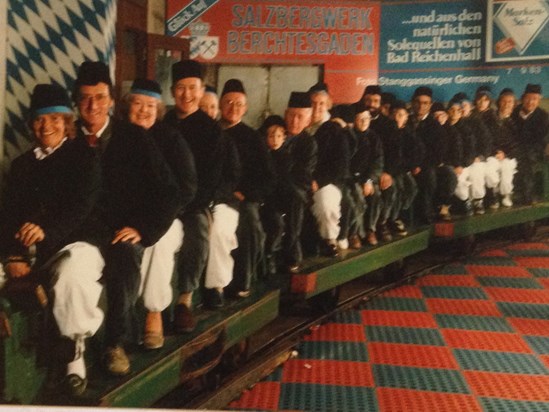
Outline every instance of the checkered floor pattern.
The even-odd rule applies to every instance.
[[[402,411],[435,412],[440,411],[549,412],[549,242],[543,243],[518,243],[504,249],[491,250],[461,262],[449,265],[418,279],[415,283],[386,292],[357,308],[339,314],[329,322],[312,330],[298,347],[298,357],[290,360],[227,407],[232,410],[293,411]]]

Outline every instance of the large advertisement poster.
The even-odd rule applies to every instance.
[[[538,60],[526,63],[509,52],[507,64],[495,64],[488,61],[490,46],[487,47],[488,28],[492,25],[491,11],[501,14],[503,3],[530,3],[525,10],[531,11],[534,3],[538,3],[540,14],[545,0],[495,1],[462,0],[450,2],[425,2],[421,3],[408,1],[383,4],[381,22],[379,82],[384,90],[393,92],[403,99],[409,99],[417,86],[424,85],[433,87],[435,100],[448,101],[456,92],[464,91],[472,97],[479,85],[488,85],[496,95],[504,87],[513,87],[519,96],[526,84],[532,82],[547,84],[549,79],[548,61],[538,56]],[[541,47],[531,42],[530,47],[548,52],[549,48],[549,38],[545,37],[535,38]],[[513,29],[512,33],[517,32],[516,36],[524,36],[520,29]],[[538,30],[538,36],[544,34]]]
[[[335,101],[352,101],[359,98],[365,85],[375,83],[378,77],[379,33],[380,7],[377,2],[347,1],[306,0],[298,2],[282,0],[272,1],[197,0],[168,0],[166,29],[167,35],[189,37],[191,41],[191,57],[207,62],[254,64],[293,64],[324,65],[324,79],[330,87]]]
[[[432,86],[436,100],[447,101],[456,93],[463,91],[472,97],[479,85],[489,85],[496,96],[504,87],[512,87],[519,96],[528,82],[549,85],[549,0],[489,0],[423,1],[401,0],[391,2],[306,0],[298,2],[287,0],[167,0],[166,33],[191,38],[192,57],[208,62],[238,64],[321,65],[324,70],[324,79],[330,87],[336,102],[352,102],[358,99],[366,85],[379,83],[385,91],[393,92],[400,98],[408,100],[417,86]]]
[[[549,58],[549,0],[490,0],[488,8],[487,61],[493,62],[506,61],[533,60],[544,58]]]

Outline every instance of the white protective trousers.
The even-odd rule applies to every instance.
[[[469,179],[471,183],[471,194],[472,200],[479,199],[483,199],[486,194],[486,180],[487,166],[486,162],[482,161],[476,161],[466,168],[469,169]]]
[[[494,157],[489,157],[487,160],[487,170],[491,171],[486,176],[486,184],[488,188],[493,188],[503,196],[511,194],[514,188],[513,179],[514,175],[517,171],[517,161],[513,158],[506,158],[499,160]]]
[[[93,336],[103,322],[104,313],[98,306],[103,287],[99,282],[105,263],[103,258],[98,248],[86,242],[77,242],[68,245],[61,249],[49,262],[52,274],[51,291],[53,298],[53,314],[59,328],[61,335],[76,341],[79,337]]]
[[[317,224],[321,238],[328,240],[332,240],[337,238],[340,231],[340,227],[339,223],[341,215],[341,206],[342,194],[340,189],[336,186],[332,184],[329,184],[316,191],[313,195],[313,204],[311,207],[311,211],[317,222]]]
[[[160,312],[169,306],[172,301],[173,297],[172,279],[174,271],[175,261],[175,256],[181,247],[184,235],[183,224],[179,219],[175,219],[166,233],[152,246],[145,248],[142,260],[141,269],[141,281],[139,291],[139,295],[143,297],[143,302],[146,309],[151,312]]]
[[[239,212],[226,204],[216,204],[213,210],[213,221],[211,225],[209,243],[210,247],[205,277],[205,287],[209,289],[212,288],[224,288],[230,283],[233,277],[234,260],[230,252],[237,248],[238,244],[236,234],[239,218]]]
[[[461,174],[457,175],[457,184],[454,193],[457,198],[462,201],[469,200],[471,183],[470,178],[470,168],[463,168]]]

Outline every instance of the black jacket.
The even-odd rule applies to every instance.
[[[407,125],[400,129],[396,128],[394,132],[393,144],[399,149],[394,152],[396,155],[394,160],[388,159],[387,156],[387,152],[384,144],[385,160],[385,170],[392,175],[397,175],[411,171],[421,165],[425,156],[425,147],[422,140],[418,138],[412,128]]]
[[[452,125],[447,121],[442,127],[447,137],[448,143],[446,150],[443,157],[443,164],[453,167],[457,167],[459,166],[464,167],[468,166],[463,162],[463,141],[462,136],[457,126],[458,125]]]
[[[32,150],[21,155],[12,162],[7,179],[0,219],[0,256],[20,255],[26,252],[24,247],[13,237],[24,223],[29,222],[39,225],[45,233],[45,239],[37,244],[37,264],[42,263],[64,246],[78,240],[82,240],[77,233],[92,211],[100,190],[100,172],[99,165],[92,150],[68,139],[61,147],[43,160],[37,160]]]
[[[494,153],[499,150],[503,151],[506,157],[515,158],[519,149],[518,131],[518,127],[513,116],[508,117],[503,119],[498,117],[497,122],[497,132],[495,136],[494,149]]]
[[[549,141],[549,116],[547,112],[541,108],[537,108],[527,119],[523,119],[520,115],[521,106],[518,106],[515,110],[512,116],[518,129],[518,132],[517,136],[519,153],[525,153],[525,152],[533,154],[538,160],[542,159],[546,143]]]
[[[349,176],[350,158],[350,151],[348,139],[345,135],[345,130],[337,123],[330,121],[326,121],[319,127],[314,136],[318,149],[318,158],[316,168],[314,174],[314,178],[317,182],[320,188],[329,184],[333,184],[341,186]]]
[[[181,207],[179,214],[181,216],[184,212],[191,201],[193,200],[197,190],[197,177],[194,158],[186,141],[179,133],[176,129],[164,123],[157,122],[147,131],[163,155],[174,176],[176,182],[179,186],[180,191]]]
[[[495,154],[497,150],[495,146],[497,141],[499,137],[499,120],[496,111],[490,108],[482,112],[474,111],[472,115],[478,119],[483,124],[486,129],[490,134],[490,147],[487,147],[486,151],[491,157]]]
[[[418,121],[412,117],[412,126],[418,138],[420,138],[425,148],[425,155],[421,167],[423,169],[436,167],[442,163],[444,163],[445,154],[447,153],[448,143],[447,135],[440,124],[429,114],[425,119]]]
[[[472,134],[474,137],[475,146],[474,153],[474,157],[480,157],[485,159],[493,154],[493,137],[488,128],[477,113],[473,112],[471,115],[461,120],[470,129]]]
[[[241,166],[241,175],[240,180],[236,186],[236,190],[242,192],[246,201],[255,202],[260,202],[264,201],[267,195],[273,190],[275,177],[273,167],[266,143],[255,130],[241,122],[234,126],[224,130],[224,131],[233,141],[236,146]]]
[[[349,131],[356,142],[356,150],[351,160],[351,173],[353,181],[358,183],[363,184],[370,180],[377,182],[383,170],[384,164],[383,146],[380,138],[377,133],[370,129],[360,132],[353,128]]]
[[[288,138],[285,143],[282,149],[288,153],[289,179],[289,188],[293,194],[298,195],[305,203],[308,199],[308,195],[310,192],[313,179],[313,174],[316,168],[318,151],[317,144],[313,137],[309,135],[305,130],[298,135]]]
[[[142,238],[141,243],[146,247],[156,243],[167,230],[181,209],[181,201],[179,188],[163,156],[147,131],[126,121],[112,121],[105,133],[109,136],[108,143],[100,148],[97,153],[100,158],[102,173],[102,187],[100,197],[92,219],[86,227],[90,242],[105,245],[112,239],[114,232],[126,226],[132,227],[138,230]],[[83,133],[76,138],[81,144],[86,145]]]
[[[232,139],[223,133],[219,125],[204,112],[199,110],[182,119],[178,118],[175,110],[171,110],[165,115],[164,122],[171,126],[176,128],[186,141],[194,157],[198,181],[197,191],[194,200],[188,205],[187,210],[191,211],[212,206],[216,203],[228,203],[234,206],[236,199],[233,194],[237,186],[240,176],[240,164],[237,151]]]
[[[274,171],[274,176],[273,191],[268,194],[266,200],[266,204],[278,210],[284,210],[284,208],[287,204],[287,196],[291,193],[290,178],[290,159],[288,151],[281,147],[277,150],[269,150],[269,155]]]
[[[477,150],[477,139],[473,132],[469,127],[468,123],[463,118],[454,125],[457,131],[460,136],[461,143],[461,154],[460,154],[457,166],[461,166],[466,167],[472,164],[476,158],[479,154]],[[451,141],[448,150],[450,151],[454,151],[454,143],[455,142]]]

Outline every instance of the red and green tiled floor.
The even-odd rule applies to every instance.
[[[228,406],[232,410],[297,411],[410,411],[433,412],[440,411],[549,412],[549,243],[519,243],[503,249],[492,250],[458,263],[449,265],[418,279],[414,285],[406,285],[382,294],[357,308],[340,313],[329,322],[312,330],[298,347],[298,356],[288,361],[267,378]]]

